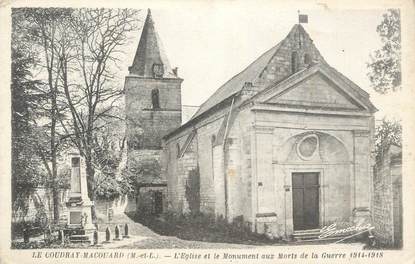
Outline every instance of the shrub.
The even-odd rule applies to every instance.
[[[232,223],[228,223],[226,219],[222,217],[217,217],[213,214],[197,213],[190,213],[180,214],[172,212],[166,212],[159,217],[147,218],[136,216],[137,220],[159,234],[164,235],[175,236],[182,239],[191,240],[213,242],[260,244],[264,244],[272,241],[263,236],[265,235],[253,233],[243,220],[243,217],[236,217]]]

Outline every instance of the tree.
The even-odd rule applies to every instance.
[[[382,94],[388,93],[390,91],[396,91],[401,89],[401,38],[400,15],[399,9],[389,9],[383,16],[382,22],[378,25],[376,30],[381,38],[382,45],[381,49],[375,51],[370,57],[370,62],[366,64],[369,70],[368,76],[372,84],[374,90]]]
[[[79,9],[57,8],[24,8],[12,10],[18,21],[23,21],[26,27],[21,27],[20,36],[27,36],[23,42],[33,46],[40,59],[34,63],[39,76],[44,82],[38,91],[47,98],[41,105],[43,116],[39,124],[36,119],[32,120],[37,128],[38,134],[36,149],[53,184],[55,212],[55,221],[59,219],[56,185],[59,183],[57,168],[57,158],[61,150],[70,146],[77,148],[85,160],[87,177],[88,193],[91,200],[95,200],[96,185],[95,176],[95,170],[104,170],[102,151],[111,151],[111,149],[99,148],[98,134],[106,132],[102,129],[107,127],[111,119],[122,119],[119,114],[113,112],[123,94],[119,86],[116,78],[119,73],[118,62],[122,61],[122,46],[128,43],[130,39],[129,33],[137,29],[137,11],[129,9]],[[112,168],[120,161],[116,159],[112,160],[106,153],[104,160],[113,162]]]
[[[95,193],[99,199],[100,198],[110,199],[119,197],[121,195],[128,194],[133,191],[130,180],[125,172],[126,168],[126,160],[127,156],[126,149],[125,120],[119,120],[112,118],[109,120],[100,120],[99,124],[106,123],[105,127],[98,124],[99,129],[94,134],[94,145],[93,158],[95,165],[96,172],[95,187]],[[110,112],[115,116],[118,116],[123,110]]]
[[[37,130],[32,121],[42,116],[41,105],[45,98],[42,93],[39,93],[39,87],[43,85],[41,81],[34,79],[31,70],[37,59],[36,54],[29,43],[25,41],[26,37],[22,32],[26,26],[21,19],[21,14],[13,13],[12,20],[12,34],[13,40],[11,48],[11,91],[12,121],[11,125],[12,131],[12,176],[11,180],[12,186],[12,196],[13,212],[21,211],[23,215],[19,216],[24,218],[27,211],[25,208],[26,202],[33,193],[34,189],[45,182],[45,173],[39,165],[40,161],[36,151],[37,144],[36,140],[37,134]]]
[[[47,185],[52,188],[54,219],[56,223],[59,219],[59,195],[58,184],[57,160],[59,152],[63,145],[65,137],[59,127],[59,120],[64,114],[66,107],[62,100],[62,94],[60,90],[60,72],[61,68],[60,64],[59,55],[63,46],[66,45],[64,30],[71,16],[71,10],[59,8],[22,8],[20,9],[13,9],[13,16],[16,26],[14,33],[23,39],[14,39],[13,42],[22,45],[31,45],[33,50],[37,55],[37,60],[32,62],[32,66],[36,69],[43,80],[42,85],[38,85],[37,90],[38,94],[42,97],[42,101],[38,105],[38,109],[41,114],[41,123],[35,118],[30,120],[36,128],[36,133],[34,137],[30,137],[37,143],[34,148],[46,171],[49,179]]]
[[[185,196],[187,201],[189,205],[189,209],[191,213],[198,213],[200,210],[200,176],[199,167],[196,167],[188,172],[188,177],[186,182],[185,191]]]
[[[384,152],[388,149],[390,145],[396,145],[402,147],[402,127],[399,121],[393,120],[388,120],[385,118],[383,118],[380,125],[376,126],[375,137],[375,149],[376,161],[383,157]]]
[[[121,118],[111,114],[123,92],[122,89],[117,89],[116,76],[119,72],[117,65],[123,52],[120,48],[129,42],[129,32],[137,30],[137,11],[129,9],[79,9],[74,11],[69,24],[65,31],[66,40],[70,41],[70,45],[66,45],[61,48],[60,59],[61,83],[70,112],[71,120],[63,120],[62,124],[73,143],[78,149],[85,160],[89,198],[94,202],[96,189],[95,170],[99,165],[94,158],[95,143],[94,136],[101,128],[106,126],[108,118]],[[94,207],[92,215],[95,219]],[[69,131],[73,131],[72,135]]]

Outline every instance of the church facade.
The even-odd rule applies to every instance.
[[[167,133],[163,138],[163,172],[167,181],[168,209],[178,212],[203,212],[225,217],[230,221],[241,219],[255,231],[260,233],[269,232],[281,237],[293,235],[296,231],[318,229],[335,222],[347,222],[369,217],[370,213],[373,164],[372,160],[375,108],[370,101],[367,93],[326,62],[303,27],[297,23],[282,41],[259,57],[246,68],[223,85],[206,101],[187,123]]]

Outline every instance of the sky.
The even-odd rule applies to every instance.
[[[298,22],[298,9],[275,9],[259,6],[256,10],[245,8],[217,8],[208,5],[189,9],[160,9],[155,8],[151,10],[156,29],[161,39],[166,53],[172,67],[179,67],[179,76],[184,79],[182,86],[182,105],[200,105],[217,89],[229,79],[240,72],[263,53],[286,37],[293,25]],[[400,98],[401,92],[385,95],[379,95],[370,86],[366,64],[369,60],[370,53],[381,47],[380,39],[376,31],[376,27],[380,22],[385,10],[379,9],[355,10],[336,10],[322,7],[318,9],[300,10],[302,14],[308,14],[308,24],[302,24],[327,62],[369,93],[372,101],[379,110],[376,114],[376,119],[380,119],[385,115],[389,118],[400,118],[398,108],[390,103]],[[131,65],[141,32],[136,32],[137,36],[133,40],[127,51],[124,70]],[[143,8],[140,15],[143,22],[146,15],[147,9]]]

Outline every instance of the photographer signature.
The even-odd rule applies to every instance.
[[[369,223],[364,223],[364,221],[360,221],[354,225],[343,228],[338,228],[336,223],[334,223],[328,226],[324,226],[320,231],[319,239],[330,237],[338,235],[342,235],[354,233],[359,233],[359,234],[373,229],[376,228]]]

